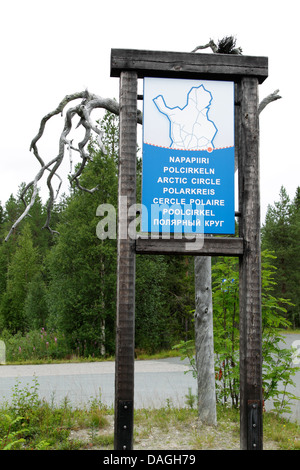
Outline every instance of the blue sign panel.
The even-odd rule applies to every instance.
[[[143,146],[142,199],[142,232],[149,232],[231,234],[235,233],[234,212],[234,84],[230,82],[145,78],[144,83]]]

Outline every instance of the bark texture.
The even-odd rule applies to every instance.
[[[196,358],[198,393],[198,406],[199,418],[205,425],[217,425],[215,387],[214,354],[213,323],[212,293],[211,280],[211,258],[206,256],[201,257],[199,256],[195,258],[195,300],[196,304],[195,317],[195,334]]]

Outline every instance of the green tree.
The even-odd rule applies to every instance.
[[[47,300],[49,311],[48,325],[59,329],[66,334],[71,348],[78,353],[85,355],[94,354],[99,355],[105,351],[113,353],[114,345],[114,331],[116,284],[116,239],[99,240],[96,235],[96,229],[100,219],[96,214],[98,206],[102,204],[111,204],[112,207],[117,208],[117,189],[118,185],[117,168],[118,138],[118,117],[106,113],[100,124],[103,134],[104,151],[100,150],[97,142],[92,141],[89,146],[89,153],[90,159],[79,179],[79,187],[73,185],[71,196],[64,200],[64,209],[60,215],[60,222],[57,227],[60,234],[47,258],[47,267],[50,279]],[[98,187],[92,194],[81,188]]]
[[[239,401],[239,331],[239,276],[238,263],[237,258],[217,258],[217,260],[212,266],[213,312],[214,310],[214,346],[216,357],[216,390],[218,398],[224,402],[231,400],[233,405],[237,406]]]
[[[273,252],[275,256],[274,265],[276,268],[276,281],[273,292],[275,296],[289,300],[295,305],[289,305],[287,309],[287,315],[294,327],[300,324],[299,310],[300,306],[299,298],[300,292],[300,270],[299,266],[300,258],[299,248],[300,236],[299,193],[299,188],[298,188],[294,201],[291,201],[284,187],[282,187],[279,196],[279,201],[275,202],[273,206],[268,207],[265,223],[262,229],[262,248]]]
[[[25,301],[28,291],[29,284],[39,270],[39,257],[37,249],[33,247],[32,235],[28,224],[24,224],[22,228],[18,241],[18,245],[14,254],[13,254],[7,270],[7,280],[6,289],[2,297],[1,304],[1,311],[3,326],[12,332],[25,331],[27,326],[24,308]]]
[[[287,291],[287,287],[289,272],[289,263],[291,244],[290,224],[291,208],[290,199],[284,187],[281,187],[280,194],[280,200],[273,205],[275,206],[269,206],[267,211],[265,224],[262,231],[263,241],[263,247],[272,250],[276,253],[277,260],[277,285],[281,290],[281,294],[285,295]]]
[[[193,311],[195,308],[195,293],[194,270],[194,261],[193,257],[185,256],[174,256],[166,258],[167,268],[167,273],[165,283],[165,290],[166,302],[169,307],[169,315],[172,326],[173,336],[177,339],[187,340],[195,337],[194,336]]]
[[[145,350],[152,353],[161,349],[168,349],[172,344],[172,339],[174,335],[173,326],[170,317],[166,292],[165,287],[168,271],[168,266],[163,256],[149,256],[144,255],[136,257],[136,317],[135,324],[136,328],[135,339],[136,348]]]
[[[20,245],[24,234],[29,229],[32,246],[38,254],[38,263],[42,267],[44,258],[49,250],[53,243],[53,238],[48,231],[42,229],[46,217],[45,208],[39,195],[37,194],[35,203],[31,210],[30,215],[25,218],[16,228],[7,242],[3,242],[12,225],[20,215],[24,209],[24,202],[28,204],[31,197],[32,189],[26,194],[24,200],[20,199],[25,186],[23,182],[18,189],[17,196],[11,195],[5,205],[3,210],[1,211],[0,236],[2,242],[0,246],[0,299],[1,311],[3,311],[2,320],[2,326],[8,322],[8,316],[4,322],[3,314],[8,315],[11,293],[14,291],[13,284],[16,281],[19,287],[19,281],[14,274],[12,277],[12,267],[16,262],[15,256],[19,257]],[[32,326],[29,320],[32,316],[29,312],[29,304],[31,311],[37,315],[37,310],[39,310],[39,318],[38,323],[43,322],[47,315],[47,308],[42,310],[34,304],[39,304],[41,299],[45,293],[47,281],[43,273],[44,278],[40,285],[33,281],[28,283],[28,294],[31,299],[30,302],[26,300],[26,311],[25,316],[29,322],[27,326],[30,329]],[[61,209],[60,205],[55,207],[53,219],[57,220]],[[23,314],[20,309],[20,314],[23,319],[20,328],[24,328]],[[30,295],[32,289],[35,290],[35,295]],[[41,275],[39,269],[37,275]],[[14,303],[18,302],[15,298]],[[18,328],[15,324],[14,328]],[[16,287],[17,291],[20,288]]]
[[[234,258],[220,258],[213,266],[214,339],[216,358],[216,386],[218,398],[225,403],[231,401],[233,406],[238,406],[239,402],[239,299],[238,264]],[[264,400],[273,399],[277,411],[288,411],[288,400],[297,398],[292,394],[282,394],[282,389],[287,385],[291,384],[295,369],[292,364],[292,351],[284,348],[279,344],[284,340],[280,330],[290,325],[285,316],[289,302],[282,298],[275,297],[272,293],[275,283],[274,274],[276,270],[272,263],[276,258],[267,251],[262,251],[262,335]]]
[[[24,305],[24,314],[26,321],[27,328],[30,330],[41,329],[39,328],[45,327],[48,315],[47,300],[47,288],[45,280],[45,276],[42,270],[39,270],[33,277],[31,281],[28,286],[26,299]]]
[[[294,326],[300,326],[300,252],[299,248],[300,240],[300,187],[297,187],[296,194],[294,199],[292,202],[292,206],[290,222],[290,231],[292,246],[291,250],[290,265],[289,290],[290,299],[294,306],[291,310],[291,320]]]
[[[4,217],[4,210],[0,201],[0,239],[1,241],[3,227]]]
[[[86,187],[99,185],[99,190],[89,194],[75,188],[62,215],[58,230],[60,234],[47,259],[47,265],[50,278],[48,295],[49,317],[49,325],[62,330],[70,340],[70,345],[81,354],[88,354],[99,353],[103,344],[103,326],[106,332],[114,330],[108,326],[114,322],[116,254],[116,240],[99,240],[96,235],[96,229],[99,219],[96,215],[97,207],[102,203],[109,203],[116,206],[117,183],[117,177],[114,157],[96,150],[96,146],[90,146],[91,159],[79,183]],[[110,350],[114,339],[107,333],[105,339],[106,347]]]

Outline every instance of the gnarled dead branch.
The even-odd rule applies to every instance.
[[[263,109],[269,104],[274,101],[275,101],[281,98],[281,97],[279,94],[278,96],[279,90],[275,90],[274,92],[270,94],[260,102],[258,109],[258,113],[260,114]]]
[[[226,36],[217,42],[217,45],[211,38],[209,42],[209,43],[206,44],[201,46],[197,46],[192,52],[196,52],[199,50],[201,50],[209,48],[211,49],[213,53],[224,54],[236,54],[240,55],[242,54],[242,50],[240,47],[236,48],[236,38],[233,36]]]
[[[90,189],[82,187],[79,182],[79,177],[82,173],[87,162],[90,158],[86,148],[90,140],[92,131],[97,135],[100,148],[102,143],[102,132],[97,123],[92,118],[92,112],[96,109],[104,109],[118,115],[119,113],[119,106],[118,102],[110,98],[103,98],[86,90],[65,96],[56,108],[43,117],[41,121],[38,133],[32,140],[30,147],[41,167],[34,179],[28,183],[22,192],[20,197],[26,207],[21,215],[14,223],[5,239],[6,242],[12,233],[18,225],[28,214],[35,201],[38,191],[37,187],[38,183],[46,171],[48,171],[47,184],[49,192],[49,198],[47,206],[47,218],[43,228],[47,229],[52,233],[57,233],[52,230],[50,226],[51,212],[55,201],[59,193],[62,182],[58,172],[67,150],[71,158],[72,151],[77,151],[81,159],[79,167],[70,178],[70,183],[74,182],[79,189],[92,193],[98,189],[98,186],[94,188]],[[63,115],[64,110],[72,101],[81,100],[77,105],[67,110],[65,114],[64,125],[59,141],[59,148],[57,156],[47,163],[45,163],[39,152],[38,143],[44,134],[47,122],[53,117],[60,114]],[[79,117],[79,122],[76,128],[84,128],[84,136],[77,146],[73,145],[73,141],[67,138],[73,127],[74,117]],[[31,186],[33,189],[30,202],[26,204],[24,197]],[[59,185],[55,195],[52,182],[54,176],[59,178]],[[138,123],[142,124],[142,114],[139,110],[137,118]],[[70,172],[72,169],[72,163],[70,166]]]

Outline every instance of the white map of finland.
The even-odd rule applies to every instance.
[[[210,151],[214,148],[213,141],[218,131],[217,127],[212,120],[210,120],[208,115],[211,103],[213,98],[211,92],[205,89],[203,85],[191,88],[187,95],[187,101],[185,106],[181,108],[179,106],[169,107],[165,100],[163,95],[159,95],[153,100],[159,112],[166,116],[169,121],[169,127],[170,147],[175,149],[186,150],[206,150]]]

